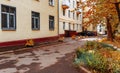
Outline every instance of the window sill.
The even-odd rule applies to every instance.
[[[50,31],[54,31],[54,29],[49,29]]]
[[[56,6],[52,5],[48,4],[50,5],[49,6],[54,7]]]
[[[5,28],[7,29],[3,28],[2,27],[2,31],[16,31],[16,29],[9,29]]]
[[[39,31],[41,29],[31,29],[34,31]]]

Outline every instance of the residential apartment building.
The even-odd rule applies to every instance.
[[[35,43],[36,42],[40,42],[47,41],[53,40],[52,41],[58,38],[58,0],[0,0],[0,47],[8,46],[17,45],[25,44],[26,40],[29,39],[33,39]]]
[[[100,23],[99,23],[96,28],[97,28],[97,34],[105,34],[106,32],[106,26]]]
[[[82,11],[79,7],[79,0],[59,0],[59,33],[62,37],[63,35],[67,36],[71,36],[76,34],[77,33],[82,31]]]

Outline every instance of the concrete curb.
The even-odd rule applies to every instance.
[[[87,73],[91,73],[91,72],[82,66],[79,66],[80,69]]]
[[[13,53],[13,51],[7,51],[3,52],[0,52],[0,55],[4,54]]]

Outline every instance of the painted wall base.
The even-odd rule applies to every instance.
[[[7,47],[12,46],[25,45],[26,41],[27,40],[29,39],[23,39],[25,40],[20,40],[7,42],[0,42],[0,47]],[[33,38],[32,40],[36,43],[48,42],[58,40],[58,36],[51,36],[53,37],[49,37],[39,38]]]

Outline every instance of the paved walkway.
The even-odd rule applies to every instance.
[[[72,64],[72,56],[73,58],[72,52],[74,52],[76,48],[82,45],[83,45],[83,41],[79,41],[68,39],[63,43],[62,43],[46,46],[38,46],[31,48],[24,48],[21,50],[17,50],[11,51],[8,53],[4,54],[0,53],[1,54],[0,57],[0,73],[84,73],[81,71],[78,72],[76,69],[75,70]]]

